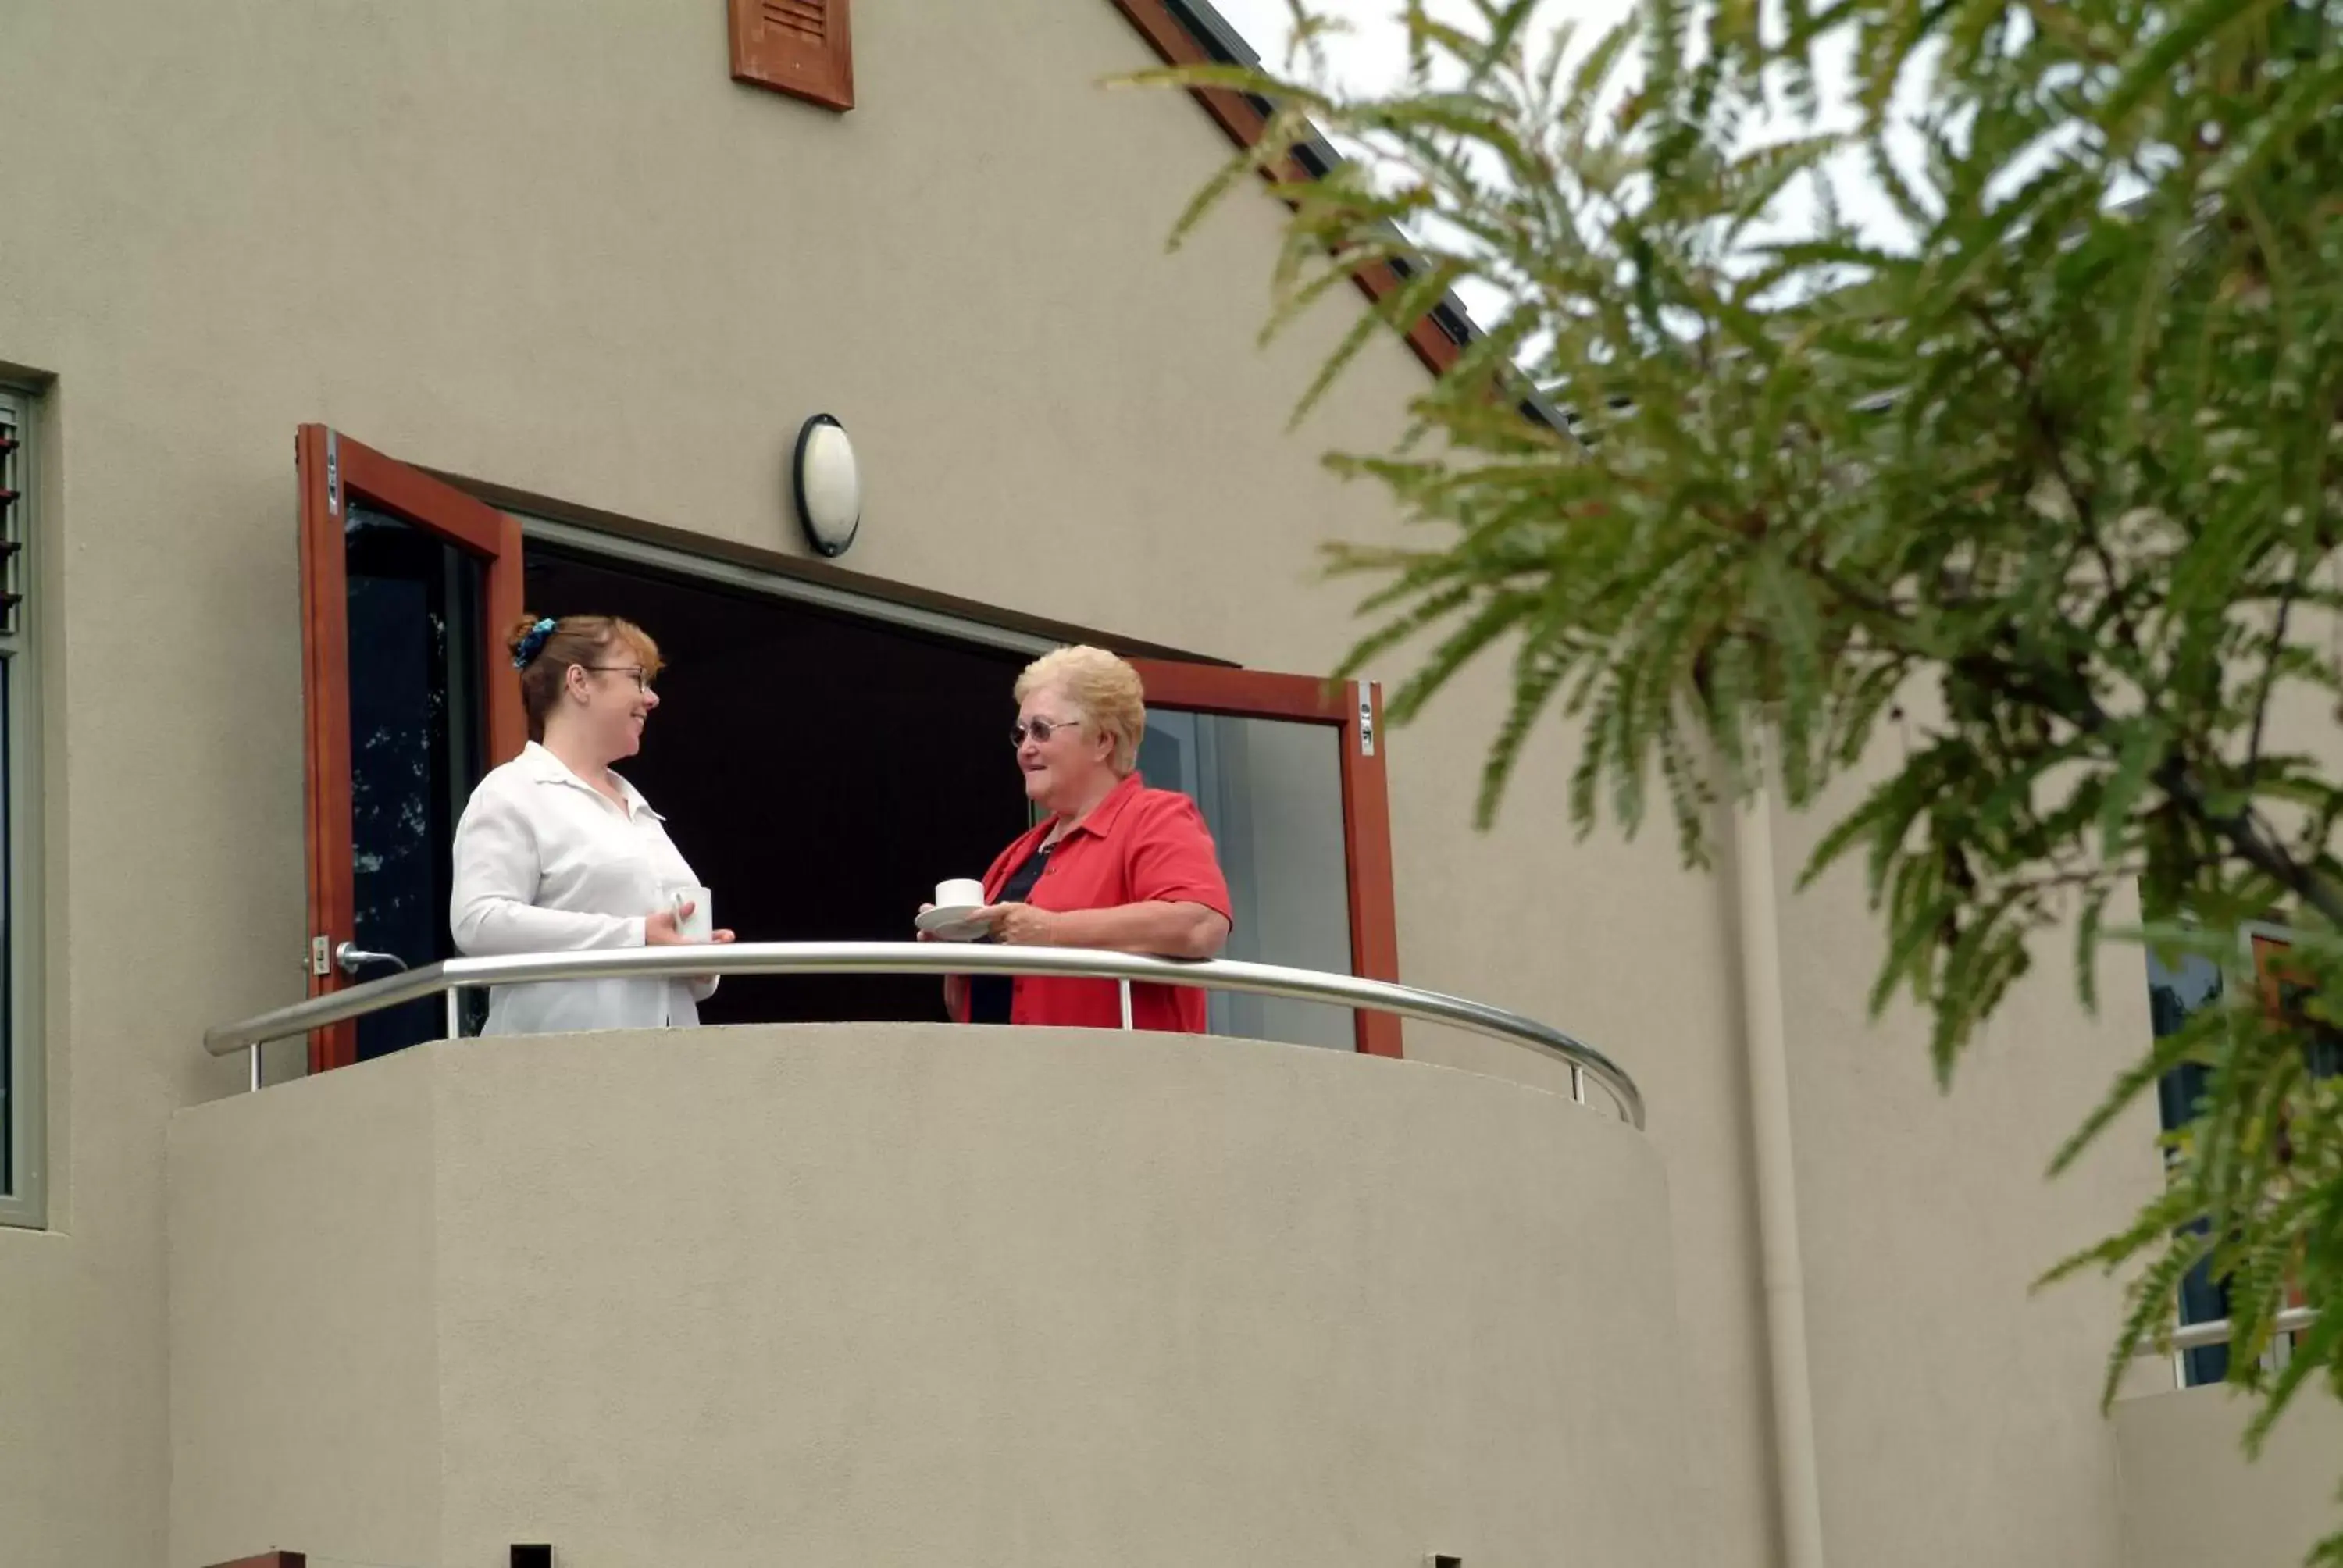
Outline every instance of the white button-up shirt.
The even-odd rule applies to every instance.
[[[538,743],[530,742],[520,756],[489,772],[472,794],[455,833],[450,919],[456,947],[468,956],[496,956],[644,945],[646,915],[671,906],[677,890],[697,885],[698,879],[638,790],[613,773],[628,804],[623,810]],[[510,1034],[692,1025],[698,1021],[696,1002],[712,993],[716,982],[641,978],[551,982],[493,988],[485,1034]]]

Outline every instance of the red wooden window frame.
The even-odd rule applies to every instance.
[[[850,0],[727,0],[732,79],[766,87],[841,113],[855,106]]]
[[[334,946],[353,937],[355,920],[347,598],[345,538],[346,507],[352,498],[485,560],[483,648],[495,650],[509,625],[524,612],[521,527],[518,520],[432,477],[318,424],[308,424],[297,431],[306,752],[305,810],[311,948],[310,995],[327,994],[347,984],[329,960]],[[518,754],[528,737],[518,676],[490,656],[486,706],[488,760],[490,767]],[[356,1026],[347,1023],[314,1032],[309,1042],[309,1070],[315,1074],[356,1061]],[[326,960],[317,973],[320,940]]]
[[[1394,981],[1399,979],[1388,790],[1382,739],[1380,690],[1371,683],[1330,681],[1320,678],[1135,658],[1150,706],[1194,712],[1322,724],[1338,729],[1353,970],[1358,977]],[[1358,1051],[1396,1058],[1403,1055],[1401,1020],[1393,1015],[1361,1010],[1354,1014]]]
[[[2247,937],[2259,1000],[2268,1017],[2283,1021],[2289,1016],[2284,988],[2290,984],[2308,988],[2312,978],[2290,965],[2283,956],[2293,944],[2282,931],[2265,927],[2248,927]],[[2286,1306],[2301,1307],[2308,1304],[2308,1298],[2298,1282],[2288,1285]]]

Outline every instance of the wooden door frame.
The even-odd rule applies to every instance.
[[[1397,982],[1399,975],[1388,786],[1383,756],[1381,691],[1374,683],[1134,658],[1150,705],[1201,713],[1318,724],[1338,729],[1343,842],[1346,859],[1353,972],[1360,977]],[[1387,1013],[1357,1009],[1354,1012],[1356,1048],[1363,1054],[1402,1057],[1402,1020]]]
[[[307,959],[309,995],[325,995],[346,983],[330,959],[334,946],[354,935],[355,895],[353,858],[347,592],[345,532],[347,504],[353,498],[485,559],[482,643],[489,670],[485,718],[489,767],[518,754],[528,738],[518,676],[494,657],[510,624],[525,612],[521,523],[445,482],[318,424],[304,424],[297,431],[305,729],[305,819],[309,926]],[[356,1026],[346,1022],[311,1034],[308,1071],[321,1072],[356,1061]]]

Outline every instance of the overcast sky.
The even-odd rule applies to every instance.
[[[1341,11],[1360,29],[1360,37],[1341,41],[1338,58],[1344,75],[1357,85],[1396,79],[1404,70],[1403,34],[1393,19],[1398,13],[1398,5],[1382,0],[1321,0],[1326,9]],[[1281,65],[1288,38],[1288,11],[1283,0],[1211,0],[1215,7],[1273,69]]]
[[[1405,74],[1404,32],[1398,20],[1403,9],[1402,0],[1315,0],[1316,8],[1348,20],[1354,33],[1329,41],[1331,62],[1348,85],[1355,88],[1390,85]],[[1286,0],[1209,0],[1215,9],[1244,37],[1273,69],[1282,65],[1289,34]],[[1565,19],[1576,20],[1582,36],[1618,20],[1628,10],[1630,0],[1546,0],[1538,12],[1537,28],[1546,31]],[[1443,14],[1443,6],[1433,5],[1433,13]]]
[[[1324,39],[1329,66],[1342,85],[1354,92],[1389,89],[1405,77],[1407,60],[1403,0],[1313,0],[1316,10],[1343,18],[1352,31]],[[1283,69],[1290,39],[1290,11],[1284,0],[1209,0],[1212,6],[1246,40],[1271,70]],[[1624,15],[1634,0],[1544,0],[1534,26],[1542,35],[1567,19],[1576,21],[1582,39]],[[1462,283],[1456,296],[1475,322],[1487,323],[1503,314],[1503,297],[1475,279]],[[1445,8],[1436,0],[1431,9],[1441,15]],[[1459,19],[1472,15],[1467,8]]]
[[[1389,88],[1405,76],[1406,55],[1402,0],[1314,0],[1318,8],[1346,20],[1353,31],[1326,41],[1330,65],[1343,85],[1354,91]],[[1845,215],[1875,243],[1895,246],[1906,230],[1885,196],[1852,156],[1835,162],[1839,176],[1834,181]],[[1282,66],[1290,33],[1286,0],[1209,0],[1215,9],[1242,35],[1272,70]],[[1580,45],[1630,13],[1636,0],[1544,0],[1532,25],[1534,37],[1541,40],[1565,19],[1576,24]],[[1843,122],[1854,83],[1843,50],[1826,49],[1822,70],[1822,95],[1826,117]],[[1783,210],[1793,225],[1814,210],[1804,189],[1793,189]],[[1751,129],[1757,137],[1788,134],[1792,127],[1760,122]],[[1491,302],[1467,294],[1467,305],[1483,317]],[[1913,145],[1898,136],[1889,144],[1902,150]],[[1449,8],[1434,0],[1432,8],[1438,15]],[[1911,95],[1899,92],[1899,102],[1910,104]]]

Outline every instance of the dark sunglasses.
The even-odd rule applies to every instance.
[[[1079,729],[1081,720],[1052,720],[1038,718],[1029,721],[1019,721],[1011,726],[1012,747],[1021,748],[1029,735],[1038,743],[1047,744],[1058,729]]]

